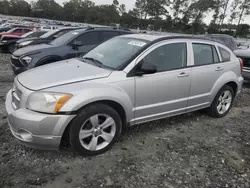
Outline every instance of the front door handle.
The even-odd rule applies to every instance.
[[[179,78],[184,77],[188,77],[189,75],[189,73],[187,73],[183,72],[178,75]]]
[[[217,67],[215,71],[221,71],[225,69],[221,67]]]

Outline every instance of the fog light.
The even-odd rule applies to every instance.
[[[33,139],[33,138],[32,134],[25,130],[22,129],[18,131],[18,133],[23,140],[23,141],[27,142],[31,142]]]

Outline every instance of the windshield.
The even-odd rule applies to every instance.
[[[80,33],[77,31],[70,31],[72,32],[67,32],[67,33],[62,35],[54,40],[49,44],[53,45],[58,46],[66,44],[69,40],[70,41],[78,35]]]
[[[117,37],[103,43],[92,50],[88,53],[86,55],[82,56],[83,61],[87,58],[91,58],[102,63],[104,67],[108,67],[112,69],[117,69],[121,66],[129,59],[134,55],[144,46],[148,43],[148,42],[149,41],[132,38]]]
[[[10,33],[16,30],[16,28],[14,28],[7,31],[8,32]]]
[[[58,30],[52,30],[48,32],[41,36],[40,38],[47,38],[54,34],[58,32]]]

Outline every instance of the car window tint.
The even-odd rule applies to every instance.
[[[212,46],[207,44],[193,44],[194,58],[194,65],[198,66],[201,65],[213,64],[214,62]]]
[[[54,35],[55,36],[59,37],[63,35],[68,32],[70,31],[68,30],[64,30],[62,31],[61,31]]]
[[[23,30],[21,29],[16,29],[12,32],[15,33],[22,33]]]
[[[102,41],[105,41],[110,39],[116,36],[118,36],[118,32],[110,31],[103,31],[105,32],[101,32],[102,37]]]
[[[175,43],[171,44],[168,44],[160,47],[156,49],[149,54],[143,59],[144,63],[148,63],[153,64],[156,66],[157,70],[157,72],[160,72],[170,70],[177,69],[181,68],[186,67],[187,63],[187,50],[186,43]]]
[[[24,29],[24,33],[27,33],[31,31],[28,29]]]
[[[218,54],[216,49],[215,46],[212,46],[213,51],[214,63],[219,63],[220,62]]]
[[[81,41],[83,45],[92,45],[97,44],[101,42],[99,39],[99,33],[97,32],[87,32],[89,33],[85,33],[77,38],[76,41]]]
[[[231,56],[230,52],[229,52],[225,49],[221,47],[219,47],[219,49],[222,59],[223,62],[230,61],[231,57]]]

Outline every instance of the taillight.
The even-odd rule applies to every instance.
[[[241,68],[241,74],[243,71],[243,61],[240,57],[239,59]]]

